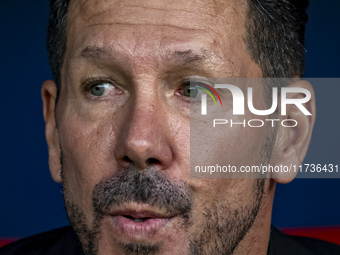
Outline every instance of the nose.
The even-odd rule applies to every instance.
[[[160,170],[163,170],[169,167],[172,161],[173,156],[168,136],[167,117],[166,112],[162,107],[162,103],[153,102],[140,100],[141,101],[135,103],[129,110],[120,129],[120,133],[117,139],[117,143],[115,151],[117,163],[124,168],[134,165],[141,170],[149,166],[153,166]]]

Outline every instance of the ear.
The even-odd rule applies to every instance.
[[[311,99],[302,105],[312,114],[310,115],[305,115],[295,104],[287,104],[287,111],[285,116],[280,116],[280,121],[287,119],[291,119],[296,120],[297,124],[295,127],[284,127],[280,124],[279,126],[273,151],[272,163],[277,166],[286,166],[292,171],[288,172],[283,172],[283,171],[272,173],[272,179],[279,183],[287,183],[291,181],[295,178],[299,166],[303,161],[306,155],[309,145],[315,120],[316,109],[315,108],[315,97],[313,88],[309,82],[301,80],[290,85],[289,87],[302,88],[308,90],[311,95]],[[289,93],[286,98],[293,99],[299,99],[307,97],[304,93]],[[292,126],[296,124],[292,120],[291,124],[287,121],[285,125],[290,125]],[[294,171],[294,166],[296,166],[296,171]]]
[[[60,151],[59,144],[58,132],[56,124],[55,115],[55,104],[57,92],[56,84],[52,80],[48,80],[43,83],[41,92],[43,104],[43,112],[45,123],[45,134],[47,142],[49,155],[49,166],[52,177],[57,183],[62,183],[61,172]]]

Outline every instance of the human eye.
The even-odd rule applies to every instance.
[[[208,88],[211,88],[210,82],[194,80],[192,79],[188,79],[190,80],[184,80],[179,91],[179,94],[185,99],[183,100],[188,100],[191,102],[199,101],[200,99],[200,95],[204,93],[210,93]]]
[[[198,94],[198,89],[199,89],[197,85],[192,83],[193,82],[187,81],[186,80],[183,84],[182,88],[182,92],[183,96],[187,97],[196,98]]]
[[[111,80],[107,79],[105,79],[91,78],[85,82],[84,88],[86,92],[87,93],[91,96],[96,97],[102,97],[108,94],[114,93],[115,94],[120,94],[121,92],[113,83]]]
[[[96,84],[91,86],[89,90],[90,93],[94,96],[100,96],[104,95],[105,91],[111,87],[112,85],[108,83],[103,83],[99,84]]]

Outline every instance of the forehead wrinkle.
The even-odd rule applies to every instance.
[[[195,65],[195,66],[201,63],[207,59],[212,54],[207,50],[202,50],[199,52],[204,52],[203,54],[199,53],[195,53],[193,50],[189,49],[190,50],[182,50],[184,51],[177,50],[172,53],[168,51],[164,51],[164,56],[161,56],[161,61],[165,63],[175,63],[180,66]],[[80,53],[76,54],[76,58],[82,58],[94,60],[100,60],[107,59],[114,60],[116,63],[116,59],[117,58],[113,57],[118,55],[118,53],[114,53],[114,51],[112,48],[93,46],[88,46],[83,49]]]
[[[71,15],[68,25],[69,27],[73,23],[73,33],[76,33],[83,24],[88,28],[98,26],[104,26],[108,27],[111,25],[116,25],[120,30],[119,26],[141,26],[141,28],[150,26],[176,29],[180,32],[186,30],[189,32],[200,32],[205,33],[210,30],[210,34],[215,34],[220,37],[224,37],[225,31],[232,31],[234,26],[239,31],[244,29],[238,27],[238,22],[233,22],[238,16],[246,13],[240,13],[240,9],[235,6],[230,6],[230,8],[220,8],[220,12],[225,13],[217,17],[205,19],[201,17],[204,15],[198,15],[195,18],[196,22],[190,22],[190,17],[185,16],[185,20],[174,15],[169,15],[157,18],[157,15],[145,15],[145,12],[131,12],[130,9],[128,15],[124,15],[121,10],[114,12],[114,9],[104,10],[104,12],[108,12],[109,16],[90,22],[86,21],[86,17],[85,13],[89,13],[95,11],[95,7],[89,8],[86,8],[86,6],[90,7],[91,1],[78,0],[73,1],[72,11],[73,15]],[[118,9],[121,4],[115,3]],[[104,2],[104,6],[109,4]],[[197,13],[188,11],[188,13]],[[207,3],[216,6],[217,4],[213,4]],[[78,1],[78,5],[74,4]],[[211,1],[215,3],[216,0]],[[85,11],[81,11],[82,8]],[[184,22],[186,20],[189,22]],[[71,22],[72,18],[73,22]]]
[[[113,25],[124,26],[139,26],[144,27],[148,26],[153,27],[151,26],[158,27],[162,27],[175,28],[181,30],[194,31],[198,32],[199,31],[205,31],[204,29],[194,28],[190,28],[182,27],[174,25],[164,24],[143,23],[137,23],[119,22],[109,22],[105,23],[96,23],[88,25],[87,28],[99,26],[109,26]]]
[[[161,7],[145,6],[121,2],[113,1],[100,4],[99,1],[83,1],[79,0],[73,2],[72,10],[70,13],[70,18],[78,18],[88,24],[99,24],[97,23],[117,24],[166,25],[178,28],[191,28],[200,29],[207,28],[212,29],[218,25],[223,26],[231,24],[235,16],[242,15],[244,12],[235,6],[231,6],[231,8],[224,2],[221,7],[221,4],[214,1],[197,1],[189,2],[189,7],[182,5],[184,9],[175,8],[170,4],[164,5],[164,2]],[[199,20],[202,22],[188,22],[191,20]],[[158,13],[152,12],[152,10],[160,12]]]
[[[88,20],[84,17],[82,17],[83,21],[89,24],[89,26],[102,25],[129,25],[150,26],[154,26],[175,28],[179,29],[200,30],[204,30],[201,25],[194,23],[184,23],[178,19],[181,15],[175,16],[169,13],[164,13],[161,18],[151,18],[151,16],[155,16],[155,14],[150,13],[150,15],[146,15],[137,17],[130,14],[119,16],[113,18],[112,15],[103,16],[103,14],[99,15],[94,15],[94,17]],[[200,15],[200,17],[195,18],[203,20],[205,18]],[[106,9],[105,13],[110,13]],[[217,19],[213,22],[217,24]],[[169,18],[164,16],[169,15]],[[108,20],[105,22],[102,20]],[[209,19],[210,21],[213,19]]]
[[[121,7],[131,7],[148,9],[152,10],[169,11],[185,11],[193,13],[198,13],[191,10],[197,9],[201,12],[199,13],[214,16],[218,15],[224,9],[220,6],[226,6],[227,0],[189,0],[184,3],[187,5],[184,5],[182,0],[162,1],[156,1],[134,0],[126,0],[122,1],[118,0],[93,0],[92,2],[88,0],[72,0],[71,3],[79,3],[82,9],[86,12],[86,7],[92,6],[91,7],[99,5],[100,3],[104,3],[104,9],[106,10],[113,9]],[[242,4],[243,0],[229,0],[230,2],[234,2]],[[180,5],[182,9],[178,8]]]
[[[89,23],[114,24],[142,24],[140,25],[156,24],[161,25],[163,20],[163,25],[167,25],[179,28],[190,28],[191,23],[192,28],[204,30],[203,27],[213,29],[218,25],[227,26],[231,24],[233,20],[239,16],[245,16],[246,10],[244,2],[246,0],[228,0],[209,0],[188,1],[190,9],[182,3],[181,7],[184,9],[175,8],[171,8],[173,3],[177,4],[181,2],[177,1],[170,1],[166,3],[161,3],[157,2],[152,4],[159,6],[160,7],[146,6],[142,6],[149,2],[141,1],[141,5],[135,4],[130,4],[127,0],[119,2],[120,1],[86,0],[72,0],[69,10],[69,18],[79,18],[89,24]],[[155,15],[155,13],[148,15],[146,11],[138,12],[138,10],[131,10],[131,7],[145,9],[162,11],[164,15]],[[195,23],[182,21],[183,17],[188,21],[192,18],[201,20],[205,26],[195,26]],[[179,13],[185,14],[198,14],[194,17],[187,17],[187,15],[179,15]],[[115,19],[117,21],[115,22],[109,22],[111,18],[112,21]],[[108,23],[102,21],[107,18]],[[106,13],[107,13],[106,18],[102,16]],[[100,20],[94,20],[97,16]],[[97,11],[101,11],[98,13],[93,13]],[[97,6],[102,6],[96,9]],[[173,13],[177,11],[178,13]]]
[[[130,8],[132,7],[138,9],[152,10],[161,12],[164,16],[166,14],[174,12],[172,11],[177,11],[178,13],[176,14],[196,14],[202,16],[208,16],[208,18],[216,18],[217,14],[216,12],[202,12],[190,10],[186,10],[175,8],[167,8],[169,9],[164,8],[147,6],[134,5],[130,4],[125,4],[123,7],[129,10],[127,11],[132,11]],[[107,13],[111,13],[113,11],[118,7],[110,9],[106,9],[98,13],[93,14],[89,17],[87,18],[89,22],[93,21],[94,20],[99,16],[101,17]],[[209,8],[204,8],[206,9],[201,9],[204,11],[211,9]]]
[[[77,34],[77,30],[80,30],[81,27],[85,25],[85,29],[92,26],[108,25],[126,26],[127,28],[132,25],[137,26],[145,27],[149,26],[160,27],[167,27],[189,32],[194,31],[203,33],[207,32],[207,27],[210,31],[210,35],[208,37],[212,37],[211,35],[215,35],[220,37],[214,37],[209,41],[209,45],[207,44],[204,46],[214,46],[211,48],[212,56],[207,60],[211,63],[218,61],[222,59],[226,62],[228,62],[227,67],[234,67],[234,60],[230,58],[229,50],[221,52],[214,50],[217,46],[224,43],[224,37],[225,29],[231,31],[233,26],[234,27],[239,29],[234,30],[238,37],[240,33],[242,36],[238,39],[242,41],[243,27],[239,27],[240,22],[232,22],[232,20],[238,19],[240,13],[242,17],[246,14],[240,11],[240,5],[232,6],[231,5],[229,9],[227,4],[223,5],[227,8],[219,8],[220,13],[224,13],[221,20],[221,14],[218,22],[217,17],[213,19],[211,18],[208,20],[212,20],[218,23],[224,22],[222,27],[217,24],[213,26],[208,22],[210,24],[199,22],[194,22],[195,25],[190,26],[189,22],[175,23],[173,18],[169,24],[163,24],[165,19],[164,18],[157,21],[161,23],[161,24],[154,22],[154,24],[146,23],[141,23],[144,19],[136,20],[140,23],[127,23],[124,17],[120,11],[112,13],[112,18],[119,16],[122,22],[117,22],[113,23],[107,22],[105,24],[105,19],[98,21],[101,24],[89,24],[89,22],[79,22],[84,19],[84,12],[79,9],[85,10],[89,15],[97,5],[90,5],[96,3],[98,4],[103,3],[105,4],[100,6],[108,6],[107,3],[100,1],[92,1],[74,0],[73,3],[79,3],[73,5],[72,11],[73,13],[72,18],[73,22],[69,21],[68,25],[72,24],[72,35]],[[161,49],[162,54],[151,54],[156,52],[155,48],[145,51],[140,43],[144,44],[139,37],[134,46],[126,48],[125,46],[121,45],[123,48],[122,52],[117,51],[124,57],[122,54],[127,53],[125,56],[136,56],[136,52],[140,50],[145,52],[138,52],[137,56],[148,57],[156,57],[161,58],[161,61],[157,61],[159,65],[162,61],[164,64],[163,58],[169,57],[162,53],[165,53],[164,46],[171,48],[171,36],[176,34],[176,31],[166,32],[166,30],[161,31],[157,32],[159,36],[163,34],[167,37],[162,39],[159,46],[162,50]],[[138,65],[144,63],[143,59],[133,59],[129,58],[129,65],[136,61]],[[227,1],[223,0],[224,3],[228,2],[229,3],[235,0]],[[210,6],[218,6],[213,4],[209,2]],[[127,41],[129,46],[133,41]],[[117,3],[117,10],[121,6]],[[138,18],[138,15],[134,15],[134,18]],[[104,45],[110,46],[104,41]],[[200,50],[195,47],[195,51]],[[184,50],[189,48],[183,47]],[[152,27],[151,31],[155,31]],[[243,18],[241,23],[244,22]],[[73,53],[70,57],[74,56]],[[199,1],[202,3],[205,1]],[[127,67],[128,63],[125,63]],[[201,26],[196,25],[201,24]],[[121,3],[125,4],[126,2]],[[170,39],[170,42],[167,40]],[[116,45],[113,45],[114,48]],[[117,45],[118,48],[120,45]],[[116,59],[117,60],[116,56],[114,56]],[[193,64],[195,61],[192,61]],[[142,13],[142,15],[146,15]],[[185,42],[185,40],[182,41]]]

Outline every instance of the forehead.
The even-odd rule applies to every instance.
[[[164,26],[182,29],[195,30],[206,30],[213,31],[217,33],[230,32],[236,33],[241,29],[243,33],[246,8],[246,3],[242,0],[235,1],[233,0],[169,0],[166,1],[154,0],[74,0],[70,2],[68,22],[69,26],[77,26],[79,29],[84,26],[88,27],[100,25],[121,25]]]
[[[206,22],[210,20],[215,23],[222,17],[224,22],[232,23],[232,19],[243,17],[245,11],[246,5],[243,0],[189,0],[185,1],[181,0],[169,0],[165,1],[155,0],[72,0],[69,11],[70,17],[77,17],[89,22],[93,23],[105,21],[115,23],[120,21],[125,23],[138,24],[161,24],[163,20],[167,24],[172,23],[174,26],[195,28],[194,24],[204,20]],[[210,22],[204,26],[209,27]],[[204,25],[199,23],[199,26]],[[185,22],[180,22],[185,20]]]
[[[244,41],[245,27],[246,5],[244,1],[224,0],[194,0],[188,1],[170,0],[166,1],[152,0],[147,1],[131,0],[72,0],[69,8],[68,25],[68,41],[67,52],[70,58],[78,55],[89,46],[94,46],[114,50],[113,55],[125,54],[137,60],[136,56],[146,58],[163,54],[163,58],[172,52],[193,50],[197,52],[204,51],[211,51],[215,56],[230,62],[247,62],[246,49]]]

